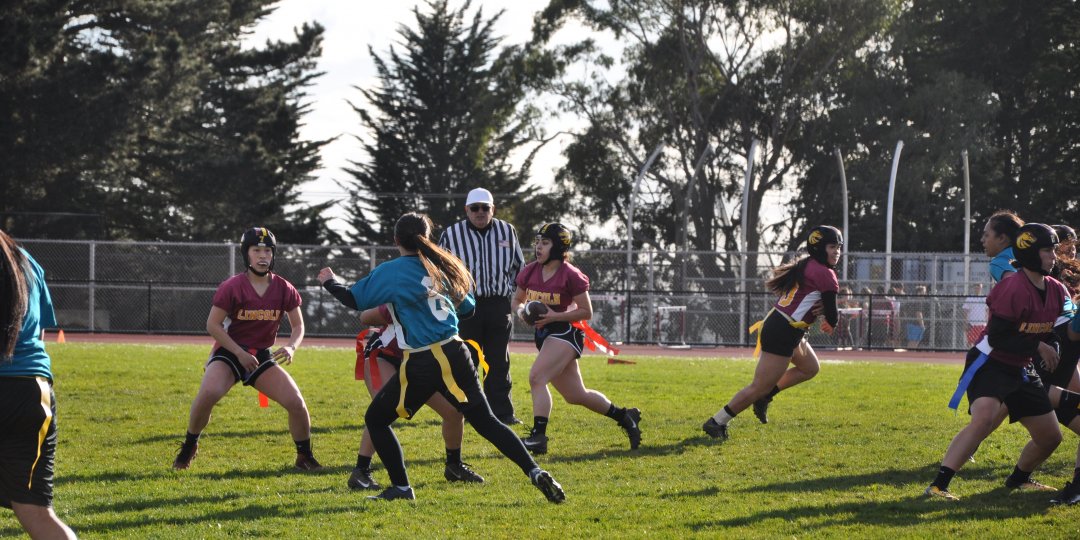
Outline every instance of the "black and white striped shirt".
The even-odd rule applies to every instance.
[[[523,266],[524,259],[515,228],[507,222],[495,218],[485,231],[477,230],[467,219],[453,224],[444,231],[439,240],[439,245],[455,254],[463,261],[471,273],[476,283],[475,296],[480,298],[512,295],[516,289],[515,281],[517,274]]]

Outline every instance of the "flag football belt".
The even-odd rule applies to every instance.
[[[790,326],[797,329],[805,330],[809,327],[809,323],[802,321],[795,321],[787,314],[781,311],[777,311],[774,306],[766,315],[763,319],[758,321],[751,325],[748,329],[748,334],[757,334],[755,350],[752,357],[759,357],[761,350],[761,330],[766,319],[774,312],[778,313],[786,319]]]
[[[958,407],[963,395],[965,394],[973,378],[979,369],[983,367],[988,359],[987,353],[980,351],[980,355],[976,359],[963,373],[953,394],[949,402],[948,407],[958,413]]]
[[[399,370],[400,392],[399,401],[396,409],[399,417],[408,419],[412,417],[405,407],[405,400],[407,393],[408,380],[406,374],[406,365],[412,353],[417,352],[430,351],[439,365],[443,382],[452,396],[460,403],[468,403],[468,399],[461,388],[457,384],[453,376],[449,361],[442,346],[453,341],[463,342],[459,336],[455,335],[449,338],[427,346],[415,349],[404,349],[402,362]],[[481,359],[482,365],[487,366],[485,361]]]
[[[601,335],[595,330],[588,325],[587,321],[582,320],[570,323],[572,327],[582,330],[584,337],[583,343],[589,350],[601,352],[609,356],[618,356],[619,350],[613,346]]]

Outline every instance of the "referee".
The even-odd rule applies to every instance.
[[[516,289],[514,281],[519,270],[523,267],[524,259],[515,229],[510,223],[494,218],[495,208],[492,193],[486,189],[478,188],[468,192],[465,207],[467,218],[448,227],[440,237],[439,245],[455,254],[465,263],[475,282],[476,311],[473,317],[460,321],[459,334],[463,339],[475,341],[480,347],[490,368],[484,383],[484,390],[494,415],[506,425],[522,423],[515,415],[511,395],[512,384],[509,369],[509,343],[512,327],[512,316],[510,308],[510,297]]]

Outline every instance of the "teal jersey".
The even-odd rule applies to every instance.
[[[32,275],[27,276],[28,300],[26,309],[12,358],[0,360],[0,377],[25,376],[40,376],[52,380],[51,361],[41,338],[43,328],[51,328],[57,326],[51,296],[45,282],[43,269],[26,251],[19,248],[30,264]]]
[[[470,293],[456,309],[448,295],[433,292],[431,279],[418,256],[403,256],[380,265],[370,274],[353,285],[350,289],[360,311],[388,303],[393,321],[393,328],[397,336],[399,346],[404,350],[422,348],[455,336],[458,332],[458,312],[469,315],[475,307],[475,301]]]
[[[990,274],[995,283],[1000,282],[1004,274],[1008,272],[1015,272],[1018,270],[1011,265],[1011,261],[1015,259],[1014,253],[1011,246],[1002,251],[992,259],[989,265]]]

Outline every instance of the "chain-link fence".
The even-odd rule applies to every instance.
[[[613,342],[706,346],[752,345],[745,328],[764,315],[775,298],[764,290],[763,281],[769,270],[795,255],[788,253],[680,252],[589,250],[575,253],[573,262],[591,277],[594,317],[590,324]],[[219,283],[244,268],[237,244],[96,242],[43,240],[24,240],[20,242],[45,267],[61,327],[69,331],[144,333],[204,333],[209,304]],[[918,253],[892,254],[850,253],[840,267],[842,320],[833,337],[811,330],[810,343],[823,347],[902,348],[954,350],[968,346],[970,299],[975,284],[990,282],[982,255]],[[277,252],[275,271],[295,284],[302,295],[307,334],[317,336],[352,336],[359,327],[356,313],[344,307],[314,282],[319,268],[330,266],[349,283],[363,277],[380,262],[396,257],[397,248],[382,246],[282,246]],[[515,339],[530,339],[529,328],[515,327]]]

